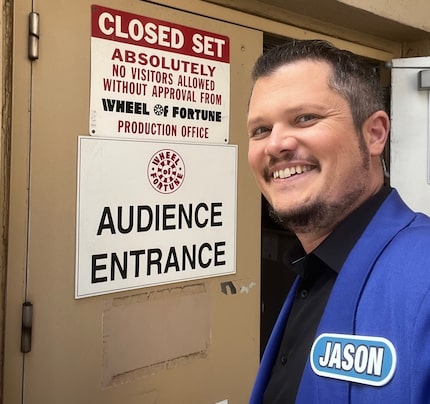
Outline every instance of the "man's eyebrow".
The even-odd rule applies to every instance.
[[[309,112],[309,110],[315,111],[319,111],[319,112],[327,110],[329,106],[320,104],[309,102],[311,103],[299,104],[301,105],[286,108],[281,112],[284,114],[300,114],[305,112]],[[254,116],[247,120],[248,125],[250,125],[261,122],[266,120],[265,116],[259,113],[259,114]]]
[[[307,111],[310,109],[315,110],[322,111],[327,109],[327,105],[323,105],[319,103],[318,104],[316,103],[309,102],[301,104],[300,105],[288,108],[285,109],[285,112],[292,113],[302,113]]]
[[[254,126],[259,125],[263,123],[268,120],[263,117],[264,116],[258,115],[260,116],[257,116],[247,120],[247,128],[253,127]]]

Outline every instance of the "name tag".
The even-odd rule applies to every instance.
[[[381,386],[387,384],[393,376],[395,371],[397,358],[395,349],[392,343],[386,338],[378,337],[326,333],[320,335],[313,343],[310,356],[310,361],[313,371],[317,374],[321,376],[375,386]]]

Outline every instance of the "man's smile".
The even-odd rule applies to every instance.
[[[301,174],[309,171],[315,168],[314,166],[306,165],[296,165],[298,166],[288,167],[284,169],[273,171],[272,176],[273,179],[276,179],[281,178],[279,179],[287,178],[292,177],[290,176]]]

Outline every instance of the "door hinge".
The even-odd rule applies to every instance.
[[[39,44],[40,22],[40,18],[39,13],[35,12],[31,12],[29,15],[29,26],[28,49],[28,58],[32,61],[39,59]]]
[[[33,306],[31,302],[24,302],[22,306],[22,319],[21,342],[21,353],[27,353],[31,351],[32,330],[33,316]]]

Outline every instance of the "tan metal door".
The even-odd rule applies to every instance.
[[[259,194],[247,166],[247,140],[245,120],[250,85],[249,72],[253,62],[262,49],[262,33],[216,20],[137,0],[103,1],[104,6],[229,36],[231,57],[230,143],[239,145],[238,161],[237,274],[109,294],[78,300],[74,298],[75,272],[75,234],[77,187],[77,152],[78,136],[88,134],[90,77],[90,43],[91,3],[87,0],[34,2],[34,10],[40,14],[40,31],[39,58],[31,63],[27,57],[28,14],[32,11],[33,1],[15,1],[15,19],[11,175],[5,352],[4,403],[46,404],[171,403],[246,403],[259,361],[259,245],[260,215]],[[24,354],[20,352],[21,310],[23,302],[31,302],[33,306],[31,350]]]

